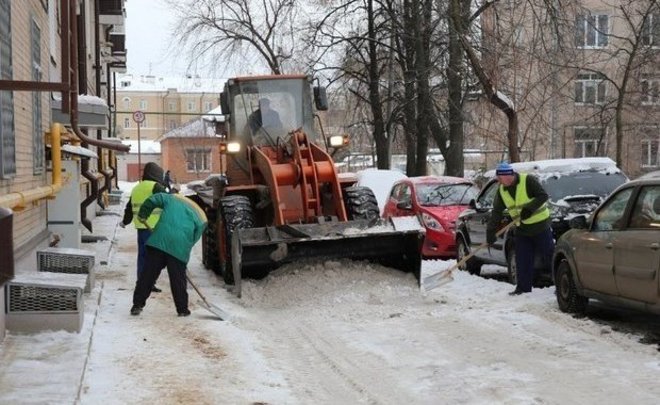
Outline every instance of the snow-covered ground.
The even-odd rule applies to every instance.
[[[141,316],[129,316],[135,276],[135,229],[118,227],[122,206],[110,207],[117,215],[102,215],[94,221],[95,235],[105,235],[110,240],[82,246],[97,252],[96,287],[85,299],[85,318],[82,333],[48,332],[30,335],[9,334],[0,345],[0,404],[109,404],[147,403],[170,404],[360,404],[534,404],[611,404],[618,403],[657,404],[660,400],[660,356],[655,345],[642,343],[643,328],[656,318],[629,313],[631,318],[642,318],[622,328],[604,319],[612,312],[597,305],[588,318],[575,318],[558,311],[553,288],[535,289],[532,294],[512,297],[507,294],[513,287],[496,279],[499,268],[489,266],[486,278],[455,272],[455,280],[422,296],[412,275],[372,264],[343,261],[313,262],[285,266],[261,281],[244,281],[242,300],[232,295],[217,276],[202,267],[199,244],[189,265],[189,274],[210,300],[231,314],[229,321],[220,321],[198,305],[194,290],[190,290],[192,316],[178,319],[164,272],[157,283],[165,291],[151,296]],[[422,264],[425,276],[448,267],[454,261],[427,261]],[[27,262],[18,271],[33,269]]]

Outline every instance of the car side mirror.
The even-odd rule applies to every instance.
[[[477,208],[477,204],[475,199],[471,199],[469,202],[469,207],[472,209],[476,210]]]
[[[411,210],[412,208],[412,203],[409,201],[403,201],[398,203],[397,203],[396,207],[399,209],[407,210]]]
[[[581,215],[574,217],[569,220],[569,225],[571,229],[586,229],[588,228],[588,224],[587,219],[584,215]]]

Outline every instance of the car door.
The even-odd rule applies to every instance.
[[[614,273],[617,286],[620,296],[649,303],[656,303],[658,299],[658,274],[660,270],[660,213],[656,214],[653,207],[656,199],[660,198],[660,185],[649,185],[641,188],[631,213],[631,217],[627,229],[621,232],[614,242]]]
[[[414,215],[414,212],[412,204],[412,186],[406,182],[402,182],[394,187],[384,211],[384,217],[397,217]]]
[[[486,235],[487,225],[491,216],[494,200],[500,184],[496,181],[492,181],[486,185],[476,200],[476,206],[475,213],[468,218],[467,226],[469,230],[470,242],[473,249],[486,242]],[[498,238],[497,242],[489,248],[475,252],[475,256],[488,262],[496,261],[501,262],[505,261],[503,250],[503,238]]]
[[[627,207],[634,188],[628,187],[619,191],[608,199],[596,212],[589,232],[583,232],[573,245],[578,277],[584,288],[612,295],[618,294],[614,273],[614,251],[615,241],[625,227],[625,216]]]

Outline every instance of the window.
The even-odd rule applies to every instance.
[[[204,105],[204,111],[207,112],[213,109],[213,103],[209,101],[206,101]]]
[[[16,174],[15,136],[14,125],[13,92],[9,91],[0,91],[0,178],[6,178],[11,177]],[[12,51],[11,42],[12,38],[10,20],[11,22],[11,2],[7,1],[0,1],[0,79],[7,80],[12,80],[12,62],[11,57]]]
[[[186,149],[187,169],[188,172],[207,172],[211,170],[211,148],[197,148],[195,149]]]
[[[187,111],[190,112],[194,112],[195,110],[195,102],[193,101],[188,101],[187,104]]]
[[[641,102],[643,105],[647,105],[660,104],[660,79],[656,78],[645,78],[640,81],[642,95]]]
[[[32,92],[32,97],[33,151],[33,173],[38,174],[43,173],[45,166],[45,155],[44,134],[42,128],[42,101],[41,92]],[[41,81],[42,74],[41,61],[41,31],[35,20],[31,20],[31,49],[32,81]]]
[[[630,228],[637,229],[660,229],[660,186],[656,185],[650,185],[641,188],[635,205],[631,213]]]
[[[645,20],[643,25],[642,30],[641,40],[643,45],[647,46],[656,47],[660,47],[660,13],[654,13],[647,16]]]
[[[140,127],[142,128],[146,128],[148,127],[147,120],[148,122],[146,115],[144,119],[140,124]]]
[[[148,105],[146,100],[141,99],[139,103],[139,109],[144,111],[145,110],[147,109],[147,105]]]
[[[596,231],[610,231],[623,229],[624,225],[623,221],[625,210],[628,204],[633,188],[631,187],[620,191],[616,195],[609,199],[607,203],[596,213],[594,223],[592,229]]]
[[[599,73],[586,73],[584,74],[578,74],[578,75],[575,81],[575,103],[588,104],[601,104],[605,102],[606,88],[605,77]]]
[[[124,118],[124,128],[130,128],[130,119],[128,118]]]
[[[168,124],[168,128],[171,129],[175,129],[176,127],[176,121],[174,120],[169,120]]]
[[[176,111],[176,105],[175,101],[168,101],[168,110],[169,112],[173,112]]]
[[[642,167],[656,167],[660,166],[660,138],[658,139],[643,139],[641,142],[641,163]]]
[[[574,157],[578,158],[583,157],[605,156],[606,144],[606,128],[598,127],[574,127],[574,140],[575,144]]]
[[[609,23],[609,15],[590,15],[578,15],[576,18],[576,31],[575,43],[577,48],[603,48],[608,45]]]
[[[131,99],[128,97],[124,97],[122,100],[124,108],[126,111],[130,111],[131,107]]]

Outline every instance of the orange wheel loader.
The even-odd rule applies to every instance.
[[[356,185],[357,176],[339,177],[331,155],[348,142],[345,136],[324,137],[318,111],[327,110],[327,99],[324,87],[313,87],[311,79],[306,75],[242,76],[228,80],[221,95],[224,128],[219,133],[221,170],[219,174],[210,176],[194,197],[205,210],[210,224],[203,238],[203,264],[222,276],[227,284],[233,284],[235,293],[240,296],[242,277],[261,278],[282,264],[302,258],[371,260],[412,273],[419,279],[424,228],[406,225],[397,227],[391,220],[381,220],[376,199],[371,189]]]

